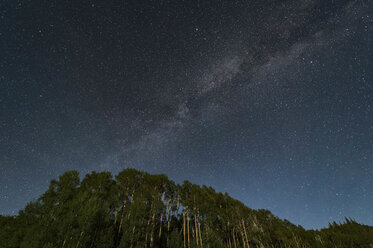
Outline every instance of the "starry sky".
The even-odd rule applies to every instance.
[[[306,228],[320,228],[348,216],[362,223],[373,225],[373,2],[368,0],[286,0],[282,1],[264,0],[140,0],[81,1],[65,0],[1,0],[0,8],[0,214],[15,215],[28,202],[35,199],[47,189],[49,182],[67,170],[76,169],[83,175],[93,170],[100,171],[109,170],[115,174],[128,167],[144,170],[151,173],[164,173],[179,184],[185,180],[214,187],[218,191],[225,192],[254,209],[263,208]]]

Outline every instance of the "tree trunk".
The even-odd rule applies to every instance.
[[[62,248],[63,248],[66,242],[66,236],[63,242]]]
[[[114,215],[114,226],[116,224],[117,220],[118,212],[118,208],[115,208]]]
[[[83,230],[80,234],[76,247],[77,248],[79,247],[80,241],[84,233],[84,232]]]
[[[186,233],[185,228],[186,230],[185,226],[186,228],[185,217],[185,212],[183,212],[183,230],[184,244],[184,248],[186,247]]]
[[[187,213],[187,233],[188,243],[188,247],[190,247],[190,231],[189,233],[190,227],[189,220],[188,211]]]
[[[162,232],[162,224],[163,214],[161,214],[160,223],[159,236],[159,238],[161,238]]]
[[[243,219],[242,218],[242,223],[243,227],[246,240],[247,244],[247,247],[249,248],[250,247],[248,241],[248,239],[246,231],[245,223]]]
[[[196,209],[194,209],[194,214],[195,226],[195,230],[196,244],[198,248],[199,245],[199,240],[198,231],[197,218]]]
[[[197,247],[199,246],[199,241],[198,228],[197,221],[198,223],[197,217],[198,219],[196,205],[196,200],[194,195],[194,214],[195,230],[195,235]]]
[[[155,220],[155,213],[153,213],[152,220],[152,227],[150,241],[150,247],[153,247],[154,240],[154,236]]]
[[[131,247],[133,247],[134,241],[134,235],[136,226],[134,226],[132,232],[131,243]]]
[[[167,229],[169,233],[170,230],[170,199],[168,200],[167,211]]]
[[[199,232],[200,243],[201,247],[203,247],[202,238],[201,230],[200,225],[201,225],[199,221],[198,224],[199,231],[198,234]]]
[[[126,198],[123,202],[122,215],[118,231],[117,235],[120,231],[123,223],[124,217],[124,211],[126,206],[127,200]]]
[[[246,248],[246,243],[245,238],[243,233],[242,228],[240,230],[240,231],[243,244],[244,248]],[[240,226],[241,227],[241,223]]]
[[[237,248],[237,245],[235,235],[235,228],[233,228],[233,233],[232,233],[234,245],[234,248]]]
[[[151,219],[150,215],[147,223],[147,226],[145,232],[146,230],[146,242],[145,240],[146,244],[145,244],[147,248],[148,240],[149,232],[148,234],[149,227],[151,223],[152,217]],[[152,209],[151,210],[152,212]]]

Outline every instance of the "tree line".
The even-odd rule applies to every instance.
[[[350,247],[373,248],[373,227],[362,225],[347,217],[344,223],[331,223],[328,228],[320,230],[306,230],[302,227],[280,219],[267,210],[253,210],[228,195],[217,192],[211,187],[199,186],[186,181],[181,185],[176,184],[165,175],[153,175],[133,169],[126,169],[113,178],[110,172],[93,172],[87,175],[81,181],[77,171],[69,171],[60,176],[58,180],[52,180],[47,191],[35,201],[31,202],[16,216],[0,216],[0,247],[9,248],[123,248],[147,247],[216,248],[222,247],[233,248],[302,248],[321,247],[325,248]]]

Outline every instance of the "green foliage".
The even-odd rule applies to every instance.
[[[66,172],[56,180],[52,180],[48,189],[39,199],[28,204],[16,217],[0,216],[0,247],[9,248],[49,248],[53,247],[72,248],[86,247],[95,248],[156,247],[209,247],[214,248],[225,247],[236,248],[241,247],[262,248],[266,247],[307,248],[350,247],[373,248],[373,227],[362,225],[347,217],[343,224],[332,223],[327,229],[308,231],[285,220],[280,219],[267,210],[251,210],[227,194],[218,193],[210,187],[195,185],[187,181],[178,186],[164,175],[152,175],[132,169],[126,169],[113,178],[109,172],[87,174],[81,182],[77,171]]]

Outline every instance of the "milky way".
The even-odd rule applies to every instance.
[[[308,228],[319,228],[348,216],[366,224],[373,225],[373,216],[370,210],[373,203],[373,51],[373,5],[371,1],[324,1],[318,0],[282,1],[40,1],[5,0],[0,3],[0,202],[0,214],[13,214],[48,188],[49,181],[67,170],[76,169],[83,175],[91,170],[116,172],[129,167],[145,170],[151,173],[164,173],[177,182],[186,180],[211,186],[240,200],[250,207],[270,209],[274,214]]]

